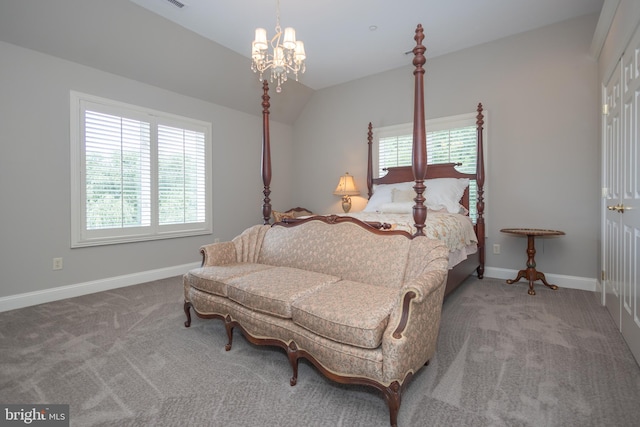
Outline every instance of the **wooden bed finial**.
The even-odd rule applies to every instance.
[[[412,167],[415,183],[414,189],[417,195],[414,199],[416,203],[413,208],[413,213],[416,230],[415,235],[425,235],[424,231],[427,214],[427,209],[423,202],[425,202],[424,193],[426,188],[424,181],[426,176],[427,166],[426,137],[424,103],[424,77],[425,71],[423,67],[426,61],[424,54],[426,48],[422,44],[424,37],[422,24],[418,24],[415,33],[415,37],[416,45],[413,50],[414,55],[413,64],[415,67],[414,73],[415,80],[414,97],[413,142]]]
[[[264,188],[263,192],[264,196],[264,203],[262,208],[263,220],[263,224],[269,224],[272,211],[270,196],[270,183],[272,174],[271,165],[270,139],[269,120],[269,116],[270,98],[268,94],[269,89],[267,80],[265,79],[263,83],[262,108],[263,106],[263,129],[262,152],[262,162],[261,171]]]
[[[479,267],[477,269],[478,278],[483,278],[485,258],[484,241],[485,232],[484,209],[484,191],[483,187],[485,178],[483,144],[483,128],[484,122],[483,107],[482,103],[479,103],[477,109],[476,123],[477,151],[476,179],[477,187],[477,202],[476,206],[477,210],[476,231],[478,238]]]

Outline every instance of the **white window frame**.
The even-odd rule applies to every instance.
[[[212,208],[212,127],[211,123],[171,114],[74,91],[70,91],[70,147],[71,169],[71,248],[154,240],[198,235],[213,234]],[[147,226],[125,227],[87,230],[86,203],[84,113],[88,106],[90,111],[92,106],[103,112],[122,117],[141,119],[151,124],[151,223]],[[169,126],[204,133],[204,194],[205,213],[203,221],[165,225],[159,225],[158,192],[158,145],[157,130],[159,125]]]

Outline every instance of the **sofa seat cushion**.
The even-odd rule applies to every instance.
[[[292,315],[291,309],[292,305],[296,300],[312,293],[317,290],[340,280],[339,277],[287,267],[276,267],[259,271],[235,278],[227,282],[228,298],[250,309],[280,317],[290,319]]]
[[[203,267],[191,270],[187,275],[187,279],[191,286],[201,291],[227,297],[227,282],[232,279],[243,276],[247,274],[268,269],[274,268],[273,266],[254,263],[234,263],[218,266],[211,266]]]
[[[342,343],[370,349],[376,348],[381,344],[383,333],[386,328],[392,308],[396,303],[399,293],[397,289],[346,280],[342,280],[295,301],[292,308],[292,320],[298,325],[326,338]]]

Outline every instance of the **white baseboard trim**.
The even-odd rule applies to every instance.
[[[40,304],[84,295],[118,288],[181,275],[192,269],[200,266],[200,263],[193,263],[146,271],[87,282],[20,294],[0,298],[0,312],[36,305]]]
[[[0,298],[0,312],[41,304],[45,303],[133,285],[180,275],[194,268],[200,267],[200,263],[193,263],[119,276],[66,286],[14,295]],[[548,281],[561,287],[596,292],[600,287],[596,278],[590,278],[552,274],[545,274]],[[501,279],[513,279],[517,274],[517,270],[490,267],[486,267],[484,275],[486,277]]]
[[[591,278],[545,273],[545,277],[550,284],[554,284],[560,287],[596,292],[597,287],[597,278]],[[519,271],[517,270],[490,267],[485,268],[484,276],[494,278],[507,280],[508,279],[514,279]],[[540,282],[536,282],[535,285],[545,286]],[[525,283],[527,282],[523,279],[518,283]]]

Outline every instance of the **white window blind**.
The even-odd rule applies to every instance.
[[[427,164],[450,163],[462,163],[456,168],[463,173],[475,173],[477,160],[476,121],[475,113],[462,115],[426,121],[427,153]],[[377,142],[378,150],[377,168],[378,176],[384,176],[386,168],[391,167],[412,165],[413,123],[375,129],[374,134]],[[474,179],[469,186],[470,200],[476,200],[477,194],[477,184]],[[470,203],[470,217],[475,221],[477,215],[475,203]]]
[[[86,224],[87,230],[119,228],[150,225],[150,124],[143,122],[92,111],[85,111],[85,148]]]
[[[203,133],[184,129],[166,126],[158,126],[158,160],[159,182],[159,216],[160,224],[181,224],[193,222],[203,222],[206,217],[206,206],[205,199],[206,191],[204,154],[205,150],[205,139]]]
[[[210,185],[211,169],[211,125],[206,123],[74,92],[71,92],[72,154],[72,247],[97,245],[202,234],[212,233]]]

